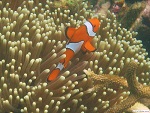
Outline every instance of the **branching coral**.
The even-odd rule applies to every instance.
[[[135,104],[135,102],[142,98],[150,98],[150,86],[145,86],[138,82],[136,78],[136,74],[137,68],[138,66],[136,62],[132,61],[129,65],[128,70],[127,68],[126,76],[128,84],[128,86],[130,89],[131,94],[128,97],[128,98],[118,105],[116,105],[108,110],[106,113],[108,113],[112,112],[112,113],[116,112],[120,113],[118,112],[122,112],[126,109],[130,107]]]
[[[149,84],[149,76],[150,62],[148,57],[147,59],[147,52],[142,47],[141,41],[136,40],[134,37],[137,33],[128,31],[120,26],[122,25],[117,23],[115,15],[110,13],[110,11],[106,17],[101,16],[100,14],[96,15],[101,21],[101,27],[97,35],[93,40],[93,44],[97,49],[97,51],[93,53],[87,53],[84,55],[81,53],[77,54],[73,60],[69,64],[67,68],[61,72],[60,76],[54,81],[48,84],[46,83],[46,79],[51,70],[55,68],[59,60],[65,57],[61,54],[65,51],[65,47],[67,40],[63,34],[64,30],[63,25],[77,27],[83,23],[87,19],[95,16],[88,6],[85,2],[79,1],[80,4],[78,12],[71,16],[70,10],[61,10],[61,8],[54,9],[52,6],[52,1],[40,2],[39,0],[33,1],[24,0],[19,6],[15,6],[16,9],[11,8],[12,4],[8,1],[3,1],[0,1],[0,53],[1,51],[0,60],[0,108],[1,112],[53,112],[65,113],[69,112],[74,113],[84,112],[93,113],[98,111],[103,112],[116,103],[118,104],[129,95],[126,89],[122,87],[106,86],[100,89],[100,93],[94,92],[89,93],[89,89],[92,88],[92,84],[91,80],[87,78],[83,71],[85,69],[89,68],[98,74],[114,74],[123,77],[130,61],[130,60],[137,59],[140,65],[137,72],[139,80],[142,84]]]
[[[136,3],[135,3],[129,7],[130,8],[126,11],[124,17],[123,15],[123,19],[122,17],[121,20],[122,26],[128,29],[133,29],[133,27],[137,26],[136,22],[137,23],[136,21],[138,17],[139,18],[141,13],[144,9],[146,5],[145,2],[138,2]]]
[[[127,81],[130,88],[131,93],[134,93],[132,94],[137,95],[143,98],[150,98],[150,87],[149,86],[145,86],[139,83],[136,79],[137,64],[136,62],[131,62],[131,63],[128,68],[126,75]]]
[[[102,89],[104,87],[109,87],[111,85],[118,85],[122,87],[127,89],[128,87],[127,81],[123,78],[120,77],[116,75],[108,75],[104,74],[100,75],[97,75],[93,72],[88,70],[84,70],[84,71],[86,74],[87,76],[88,74],[88,78],[90,78],[93,82],[94,87],[91,89],[89,90],[98,91],[100,89]]]
[[[123,101],[119,104],[114,105],[114,106],[109,108],[105,113],[119,113],[124,111],[128,108],[134,105],[139,99],[144,98],[150,98],[150,86],[145,86],[138,82],[136,78],[136,74],[137,68],[138,67],[137,62],[133,61],[132,60],[129,64],[129,66],[126,73],[126,77],[128,84],[127,84],[125,79],[114,75],[97,75],[90,71],[84,70],[86,71],[84,71],[93,82],[93,91],[97,91],[97,89],[100,89],[104,87],[104,85],[110,85],[115,84],[117,87],[117,85],[122,86],[130,91],[130,95]]]

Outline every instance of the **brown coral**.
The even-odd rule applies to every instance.
[[[130,88],[131,93],[133,93],[135,95],[139,96],[143,98],[150,98],[150,87],[149,86],[145,86],[137,81],[136,77],[137,67],[138,67],[137,62],[131,62],[128,68],[126,75],[127,81]]]
[[[127,68],[126,76],[128,84],[128,86],[130,89],[130,93],[131,93],[128,97],[128,98],[118,105],[116,105],[109,109],[106,113],[117,113],[122,112],[126,109],[130,107],[136,103],[139,99],[144,98],[150,98],[150,86],[145,86],[138,82],[136,78],[136,74],[137,68],[138,67],[137,62],[133,61],[129,64],[128,70]]]
[[[100,89],[104,87],[104,85],[108,85],[115,84],[117,87],[117,85],[122,86],[130,91],[130,95],[123,101],[119,104],[117,104],[109,108],[105,113],[119,113],[124,111],[128,108],[134,105],[139,99],[144,98],[150,98],[150,86],[145,86],[137,81],[136,77],[136,73],[138,66],[137,62],[133,61],[132,60],[129,64],[128,68],[126,72],[126,78],[127,80],[114,75],[97,75],[90,71],[84,70],[86,71],[84,71],[93,82],[93,91]],[[129,83],[127,85],[126,81]]]
[[[123,88],[127,89],[128,87],[127,81],[123,78],[120,77],[116,75],[109,75],[107,74],[97,75],[93,72],[88,70],[84,70],[85,74],[89,76],[87,77],[90,78],[93,82],[94,87],[92,88],[94,92],[96,90],[97,91],[102,88],[105,87],[109,87],[110,85],[114,85],[118,86],[118,85],[123,87]]]

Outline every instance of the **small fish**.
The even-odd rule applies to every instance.
[[[66,51],[63,53],[67,56],[64,59],[60,60],[60,61],[55,69],[53,70],[52,71],[49,75],[47,79],[47,81],[50,81],[48,82],[55,80],[59,74],[62,69],[67,67],[67,66],[69,62],[74,56],[77,53],[81,50],[84,52],[90,51],[91,52],[95,51],[96,50],[92,45],[91,43],[92,39],[96,34],[96,33],[98,30],[100,26],[100,21],[96,18],[92,18],[94,19],[90,19],[83,24],[85,25],[82,25],[77,29],[73,27],[67,27],[65,31],[65,34],[68,39],[68,42],[66,46]]]

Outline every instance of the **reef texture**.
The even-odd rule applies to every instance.
[[[72,15],[69,9],[65,10],[60,8],[54,9],[52,1],[25,0],[21,0],[18,2],[13,3],[13,0],[2,0],[0,3],[0,72],[0,112],[4,113],[5,112],[42,113],[46,113],[50,112],[55,113],[92,113],[99,112],[103,113],[109,109],[114,105],[118,105],[122,101],[131,93],[124,87],[128,87],[126,85],[121,87],[112,85],[107,85],[99,90],[98,92],[89,90],[93,87],[92,80],[87,78],[83,71],[85,69],[90,69],[97,74],[103,74],[116,75],[119,77],[125,77],[126,70],[131,60],[138,60],[139,66],[136,71],[139,82],[144,85],[149,85],[150,79],[149,81],[150,60],[147,56],[146,50],[142,48],[141,41],[134,38],[137,33],[128,31],[127,29],[121,27],[121,25],[117,23],[115,15],[110,13],[104,17],[99,14],[95,15],[88,7],[87,3],[80,1],[79,2],[78,12]],[[55,68],[59,60],[65,57],[63,54],[67,40],[64,35],[64,26],[70,26],[77,27],[82,24],[87,19],[92,17],[97,16],[101,21],[101,27],[97,35],[93,40],[93,44],[97,48],[97,52],[83,54],[79,52],[69,64],[67,68],[62,71],[60,75],[55,81],[46,84],[46,79],[51,70]]]
[[[114,105],[104,113],[121,113],[135,104],[139,99],[144,98],[150,98],[150,86],[145,86],[137,81],[136,77],[136,73],[138,65],[139,64],[135,61],[132,61],[130,62],[125,75],[126,79],[119,77],[115,75],[107,75],[103,74],[101,75],[97,75],[91,71],[85,70],[84,71],[89,78],[93,81],[93,86],[92,90],[90,89],[88,90],[94,91],[98,91],[98,90],[103,88],[104,86],[108,86],[114,84],[116,86],[120,86],[124,88],[122,89],[126,89],[130,91],[130,92],[129,96],[120,103],[121,104]]]
[[[144,2],[138,2],[133,4],[125,11],[123,12],[125,13],[124,16],[121,18],[120,16],[121,20],[120,19],[122,26],[128,29],[136,29],[134,28],[138,26],[136,21],[138,17],[139,18],[141,15],[140,16],[141,13],[144,9],[146,5],[146,3]]]

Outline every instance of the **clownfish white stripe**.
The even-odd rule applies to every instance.
[[[74,50],[75,55],[79,50],[80,52],[81,47],[84,42],[85,41],[81,41],[77,43],[68,43],[66,46],[66,48],[71,49],[73,52]]]
[[[56,68],[60,70],[61,71],[64,67],[65,66],[61,63],[59,63]]]
[[[91,23],[87,21],[83,24],[86,26],[87,30],[89,36],[95,36],[97,34],[93,31],[93,27]]]

